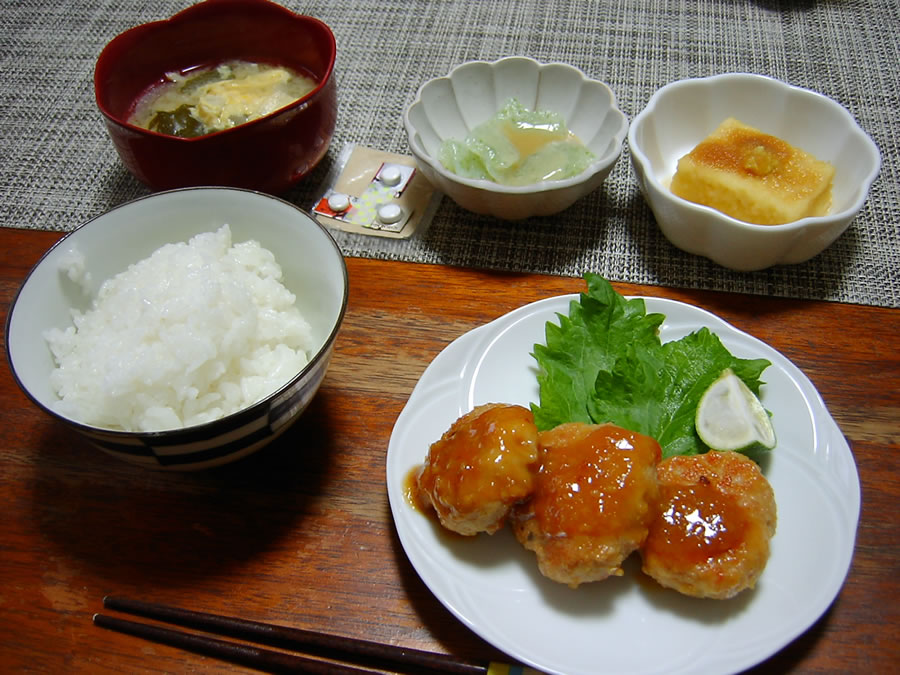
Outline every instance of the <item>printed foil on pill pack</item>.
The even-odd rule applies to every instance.
[[[361,146],[349,145],[342,151],[332,181],[327,180],[320,197],[312,208],[315,217],[323,224],[343,231],[390,238],[408,238],[428,225],[440,198],[428,181],[417,171],[412,157],[379,151]]]

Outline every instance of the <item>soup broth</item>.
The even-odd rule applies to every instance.
[[[229,61],[215,67],[168,73],[164,82],[153,88],[139,100],[129,120],[131,124],[164,134],[188,138],[200,136],[231,128],[267,115],[298,100],[313,90],[318,85],[312,78],[285,67],[241,61]]]

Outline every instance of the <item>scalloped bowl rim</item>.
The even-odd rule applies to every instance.
[[[619,107],[615,93],[607,83],[590,77],[579,68],[562,62],[540,62],[530,57],[522,56],[509,56],[494,61],[474,60],[462,63],[452,68],[446,75],[430,79],[419,87],[413,101],[404,112],[403,119],[413,153],[435,171],[449,181],[487,192],[511,194],[528,194],[544,192],[571,187],[587,182],[592,176],[609,168],[621,156],[623,145],[627,136],[629,127],[627,116]],[[418,139],[420,133],[408,116],[411,110],[422,103],[422,92],[436,81],[445,80],[450,81],[455,73],[485,65],[495,68],[498,64],[512,61],[522,61],[529,62],[537,66],[539,70],[549,67],[563,67],[579,75],[582,83],[590,83],[605,88],[610,96],[610,110],[619,114],[622,123],[610,140],[615,143],[615,151],[598,158],[579,174],[562,180],[546,181],[520,186],[509,186],[482,179],[472,179],[463,177],[448,170],[426,150]]]
[[[669,83],[655,91],[642,111],[634,119],[627,133],[630,155],[642,167],[645,181],[652,183],[660,195],[686,210],[709,217],[714,216],[734,227],[748,231],[783,231],[799,230],[811,225],[838,222],[844,219],[849,220],[860,211],[868,196],[869,190],[879,174],[882,160],[878,147],[845,107],[832,99],[816,91],[790,84],[776,78],[752,73],[726,73],[705,77],[680,79]],[[740,220],[711,207],[695,203],[676,195],[660,182],[652,168],[653,163],[637,142],[636,137],[644,121],[654,113],[657,105],[666,94],[674,90],[710,83],[741,79],[750,79],[768,83],[787,92],[800,93],[809,96],[837,111],[847,123],[849,129],[865,143],[869,144],[876,160],[872,167],[861,182],[858,197],[843,209],[820,216],[809,216],[785,224],[765,225]]]

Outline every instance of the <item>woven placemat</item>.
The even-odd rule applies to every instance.
[[[335,235],[345,255],[515,271],[578,276],[594,270],[611,280],[898,307],[900,299],[900,180],[894,123],[900,104],[900,4],[889,1],[795,2],[768,0],[697,0],[594,2],[575,0],[463,0],[355,2],[283,0],[285,7],[323,19],[334,31],[338,45],[339,116],[332,150],[317,170],[284,197],[308,209],[340,150],[350,143],[409,155],[401,117],[420,84],[467,60],[519,55],[571,64],[610,85],[630,120],[639,112],[656,89],[672,80],[729,72],[760,73],[821,92],[845,105],[880,148],[884,164],[864,209],[841,239],[809,262],[752,273],[735,273],[672,247],[661,234],[637,187],[626,150],[603,187],[559,216],[510,223],[465,212],[445,197],[426,233],[408,240],[386,240],[345,233]],[[147,21],[166,18],[192,3],[172,0],[63,0],[54,3],[4,0],[0,20],[0,131],[0,222],[1,226],[67,231],[118,204],[149,193],[120,164],[94,104],[92,79],[94,63],[103,46],[122,30]]]

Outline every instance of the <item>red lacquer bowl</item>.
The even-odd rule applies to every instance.
[[[334,131],[337,112],[336,88],[333,73],[337,47],[331,29],[318,19],[296,14],[268,0],[206,0],[162,21],[140,25],[117,36],[100,53],[94,75],[96,101],[121,160],[132,174],[152,189],[159,190],[198,185],[234,186],[279,194],[310,172],[326,153]],[[170,72],[202,65],[213,65],[234,59],[282,65],[309,75],[319,82],[318,87],[303,98],[267,116],[227,130],[195,138],[178,138],[143,129],[126,122],[138,98]]]

